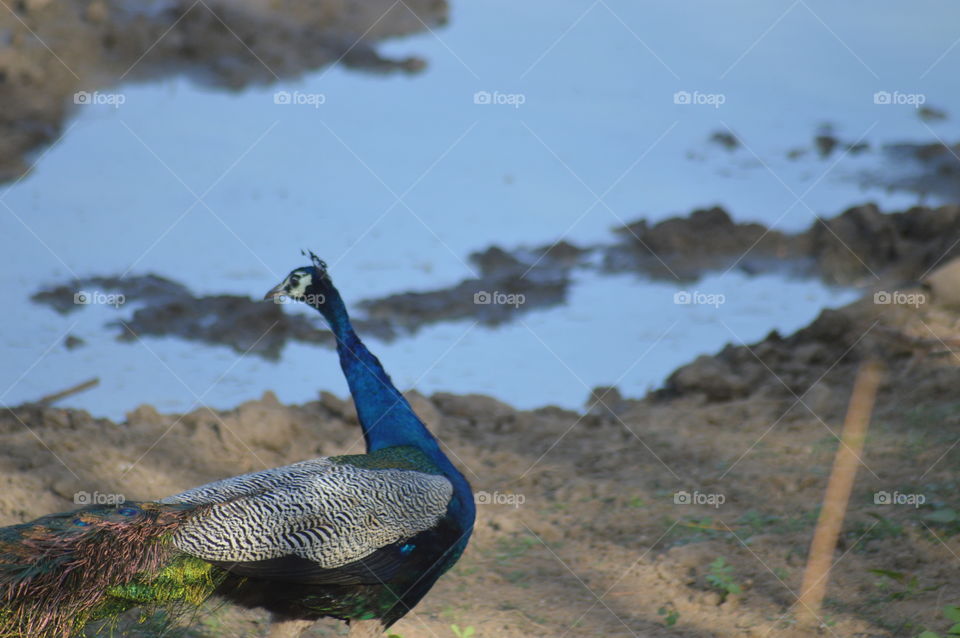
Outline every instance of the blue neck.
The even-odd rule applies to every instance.
[[[332,285],[328,285],[318,299],[323,299],[323,303],[313,305],[327,320],[336,338],[340,364],[349,386],[369,453],[388,447],[405,445],[418,447],[437,463],[443,460],[442,469],[446,470],[449,463],[435,439],[415,413],[408,402],[396,388],[380,362],[367,348],[354,331],[344,303],[339,293]]]
[[[311,305],[326,318],[336,338],[340,363],[354,401],[368,453],[392,446],[413,446],[423,451],[439,470],[453,482],[455,491],[460,498],[451,505],[452,510],[459,518],[472,524],[475,514],[473,494],[468,482],[441,450],[437,441],[417,416],[408,402],[396,388],[378,359],[367,349],[353,329],[344,303],[339,293],[332,285],[325,286],[322,295],[312,296],[324,302]],[[466,544],[466,535],[461,543]]]

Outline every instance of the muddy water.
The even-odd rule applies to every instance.
[[[427,67],[418,73],[371,74],[313,59],[272,75],[240,48],[223,54],[244,61],[227,69],[249,69],[250,82],[209,82],[209,60],[152,66],[138,84],[99,80],[88,88],[123,97],[122,104],[70,104],[58,143],[46,147],[33,172],[1,195],[0,246],[14,267],[0,273],[5,299],[0,400],[14,404],[96,375],[103,383],[71,403],[111,417],[146,401],[168,410],[189,408],[197,400],[224,407],[273,388],[284,401],[303,401],[322,389],[345,391],[329,349],[307,344],[288,344],[279,363],[164,336],[120,343],[105,325],[132,310],[93,305],[66,317],[28,300],[35,289],[79,276],[157,273],[183,283],[196,293],[257,296],[300,262],[299,249],[306,246],[325,256],[346,296],[353,301],[452,285],[477,273],[467,254],[491,246],[543,245],[566,237],[583,245],[610,240],[611,228],[644,217],[651,221],[721,203],[736,218],[794,231],[870,198],[886,209],[911,206],[921,198],[909,188],[886,192],[884,144],[958,139],[957,88],[950,80],[954,37],[943,6],[936,22],[886,3],[715,6],[553,3],[455,3],[446,26],[434,19],[429,30],[406,24],[395,33],[419,33],[376,45],[377,55],[389,60],[425,59]],[[390,343],[371,340],[400,384],[427,390],[484,391],[523,407],[550,403],[576,407],[594,385],[616,383],[629,395],[657,385],[679,364],[730,341],[758,339],[774,328],[787,332],[808,323],[821,308],[852,300],[854,293],[771,275],[748,277],[736,270],[693,283],[579,272],[564,303],[499,327],[475,326],[468,320],[442,322]],[[673,294],[685,291],[724,296],[724,304],[673,304]],[[919,118],[916,96],[947,111],[947,119],[931,121]],[[70,351],[60,345],[69,333],[87,342]],[[874,94],[885,91],[902,103],[876,104]],[[726,145],[709,141],[717,131],[734,134]],[[837,144],[816,144],[816,136],[837,138]],[[39,49],[29,59],[51,63]]]

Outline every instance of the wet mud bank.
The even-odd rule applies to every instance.
[[[449,287],[429,291],[400,293],[358,301],[358,330],[386,341],[399,338],[435,323],[468,319],[493,326],[520,319],[525,313],[564,305],[578,272],[625,273],[673,282],[689,282],[711,272],[735,269],[749,274],[780,273],[793,277],[815,277],[833,285],[856,286],[868,290],[916,285],[960,254],[960,206],[920,207],[886,214],[871,203],[849,209],[831,219],[819,220],[803,233],[788,234],[753,223],[737,223],[721,208],[704,209],[654,224],[641,220],[616,229],[611,243],[579,246],[569,240],[532,248],[505,249],[496,245],[468,256],[477,274]],[[195,296],[185,285],[151,274],[121,278],[100,276],[41,288],[31,299],[65,315],[85,307],[75,296],[88,292],[119,295],[134,309],[112,326],[121,340],[143,335],[177,337],[188,340],[221,345],[274,360],[288,341],[333,345],[332,336],[317,318],[285,313],[282,306],[238,295]]]

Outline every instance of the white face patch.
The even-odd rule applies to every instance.
[[[312,274],[306,271],[302,271],[298,270],[291,273],[284,282],[283,287],[286,295],[292,298],[297,299],[302,298],[306,296],[306,291],[312,284]]]

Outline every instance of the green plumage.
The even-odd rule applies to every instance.
[[[131,607],[156,606],[171,608],[197,607],[213,592],[225,576],[225,572],[204,561],[179,552],[171,545],[171,535],[185,517],[199,514],[203,509],[196,506],[164,505],[153,503],[128,503],[117,506],[93,506],[70,512],[46,516],[28,523],[0,529],[0,638],[66,638],[93,620],[113,619]]]
[[[329,457],[333,463],[346,464],[365,469],[397,469],[417,471],[434,474],[438,473],[438,469],[428,456],[418,449],[411,446],[399,446],[381,449],[368,454],[356,455],[345,455]]]

